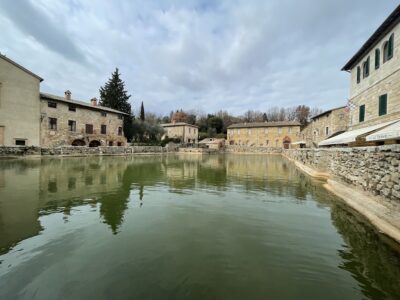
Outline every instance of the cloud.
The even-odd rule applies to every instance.
[[[239,115],[250,108],[262,110],[275,105],[289,106],[305,104],[326,109],[345,104],[348,93],[349,75],[339,70],[397,5],[395,0],[380,2],[369,0],[290,1],[286,0],[256,1],[247,0],[197,1],[193,0],[151,1],[101,1],[91,2],[74,0],[70,2],[37,0],[34,4],[22,1],[23,9],[6,0],[0,13],[0,25],[6,25],[11,33],[0,37],[0,43],[9,45],[6,49],[15,53],[21,64],[35,67],[34,71],[46,79],[43,86],[50,92],[61,93],[67,88],[84,100],[93,97],[108,78],[115,67],[119,68],[131,94],[134,109],[143,101],[147,111],[163,113],[178,109],[196,109],[208,112],[224,109]],[[27,39],[30,35],[41,44],[42,48]],[[38,26],[33,20],[45,20]],[[2,23],[2,16],[12,21]],[[50,55],[49,51],[62,55]],[[14,34],[16,27],[21,32]],[[36,61],[43,62],[38,67]]]

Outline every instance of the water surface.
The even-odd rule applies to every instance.
[[[280,156],[242,155],[171,155],[161,156],[70,158],[0,161],[0,299],[354,299],[400,299],[400,258],[397,251],[383,242],[382,238],[360,218],[344,208],[340,201],[324,189],[321,182],[309,178]]]

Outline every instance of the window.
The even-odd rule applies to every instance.
[[[76,112],[76,106],[75,105],[71,105],[70,103],[69,107],[69,111]]]
[[[93,125],[91,124],[86,124],[85,126],[85,130],[86,134],[93,134]]]
[[[55,108],[57,108],[57,103],[55,102],[49,101],[48,103],[48,107]]]
[[[357,70],[357,83],[360,83],[361,75],[361,69],[358,65]]]
[[[365,119],[365,105],[361,105],[359,108],[359,122],[363,122]]]
[[[107,128],[107,126],[105,125],[101,125],[101,134],[106,134]]]
[[[105,112],[101,112],[101,116],[104,117],[108,116],[107,115],[107,113]]]
[[[269,145],[269,140],[266,140],[266,146]]]
[[[328,136],[329,134],[329,127],[326,127],[325,130],[325,135]]]
[[[189,133],[191,133],[191,128],[189,126]]]
[[[363,64],[363,78],[365,78],[369,76],[369,62],[370,58],[368,57],[366,61]]]
[[[389,39],[389,40],[384,43],[383,50],[383,63],[384,63],[389,60],[393,57],[394,47],[394,35],[392,34]]]
[[[122,136],[122,127],[118,127],[118,135],[121,136]]]
[[[113,146],[113,141],[109,141],[108,145],[111,146]]]
[[[117,142],[117,146],[122,146],[122,142]]]
[[[375,49],[375,69],[379,69],[380,65],[380,51],[379,49]]]
[[[21,146],[25,146],[26,144],[26,140],[24,139],[16,139],[15,141],[15,145]]]
[[[118,115],[118,119],[123,119],[123,116],[122,115]]]
[[[57,118],[49,118],[48,127],[51,130],[57,130]]]
[[[72,132],[75,132],[76,130],[76,121],[70,120],[68,122],[68,130]]]
[[[387,94],[386,94],[379,96],[379,116],[382,116],[387,114]]]

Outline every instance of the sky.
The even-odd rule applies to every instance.
[[[385,19],[398,5],[398,1],[386,0],[379,1],[373,0],[267,0],[263,1],[241,0],[174,0],[170,1],[116,0],[112,1],[50,0],[0,0],[0,52],[42,77],[41,91],[63,96],[65,90],[69,89],[74,99],[86,101],[94,97],[99,97],[99,89],[110,77],[115,68],[119,68],[131,98],[134,114],[138,113],[142,100],[146,110],[159,114],[167,114],[172,110],[180,109],[208,113],[225,110],[238,116],[248,110],[264,111],[273,106],[288,107],[302,104],[323,109],[328,109],[346,104],[349,92],[349,74],[340,70]]]

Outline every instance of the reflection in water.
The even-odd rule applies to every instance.
[[[326,277],[319,285],[327,287],[336,282],[327,282],[331,275],[341,271],[351,275],[358,286],[357,290],[350,284],[349,290],[358,291],[369,299],[400,298],[400,261],[398,253],[384,243],[380,237],[357,217],[342,207],[335,197],[322,188],[319,181],[311,179],[296,169],[291,163],[278,156],[222,155],[169,155],[165,156],[67,158],[33,160],[16,160],[0,161],[0,254],[6,254],[22,241],[53,229],[40,224],[45,218],[62,214],[66,226],[75,213],[75,209],[89,207],[87,218],[95,213],[116,239],[124,234],[139,234],[138,239],[145,239],[148,231],[140,232],[142,223],[129,224],[128,220],[134,221],[127,212],[136,207],[143,207],[142,211],[160,213],[154,219],[148,214],[148,219],[161,224],[154,229],[160,233],[155,248],[147,251],[142,260],[153,253],[159,267],[167,263],[161,260],[163,252],[157,253],[166,245],[171,245],[174,258],[182,249],[195,255],[208,240],[211,244],[205,247],[213,250],[201,264],[219,265],[222,276],[234,281],[233,274],[245,268],[236,266],[228,258],[245,259],[244,266],[254,265],[254,271],[264,262],[264,269],[279,276],[292,263],[293,273],[309,271],[298,277],[304,279],[311,275],[307,284],[317,283],[317,277]],[[305,249],[295,247],[309,239],[309,244],[315,243],[315,270],[311,269],[309,258],[299,255]],[[318,232],[312,232],[319,226],[326,228],[322,233],[323,241],[313,241],[313,235],[318,236]],[[255,249],[244,245],[248,240],[261,242]],[[282,259],[286,266],[278,270],[279,253],[286,253]],[[303,236],[296,236],[294,230],[304,225]],[[186,259],[182,267],[193,264],[192,271],[200,267]],[[171,207],[176,208],[169,222],[163,223],[169,215]],[[305,265],[297,266],[296,255],[301,259],[305,259]],[[317,258],[325,251],[334,258]],[[197,216],[203,208],[207,214],[201,214],[202,218],[209,218],[207,222]],[[177,222],[171,233],[163,230]],[[131,249],[132,253],[141,247],[139,242]],[[212,238],[214,234],[221,234],[222,240]],[[260,273],[256,281],[269,275]],[[333,221],[326,222],[326,211]],[[224,251],[223,259],[218,258],[219,251]],[[274,253],[278,253],[276,259],[268,259]],[[287,280],[293,285],[300,284],[296,280],[292,281]],[[325,268],[327,273],[322,276],[319,272]],[[194,237],[205,239],[195,243]],[[233,255],[240,249],[240,258]],[[153,274],[144,268],[141,273]],[[301,290],[306,291],[309,287],[301,285]],[[212,278],[215,267],[208,272]],[[331,228],[333,223],[340,236]],[[317,223],[306,226],[310,220]],[[95,228],[93,236],[100,235]],[[276,238],[279,247],[271,241]],[[320,266],[318,259],[326,262]],[[224,267],[229,271],[223,276]],[[188,231],[183,236],[182,228]],[[174,268],[181,264],[175,261]],[[190,282],[190,277],[181,280]],[[258,249],[255,256],[250,253]],[[203,232],[209,226],[211,231]],[[226,234],[231,230],[236,234]],[[251,212],[258,205],[262,206]],[[180,246],[184,240],[187,244]],[[109,248],[117,252],[121,250]]]

